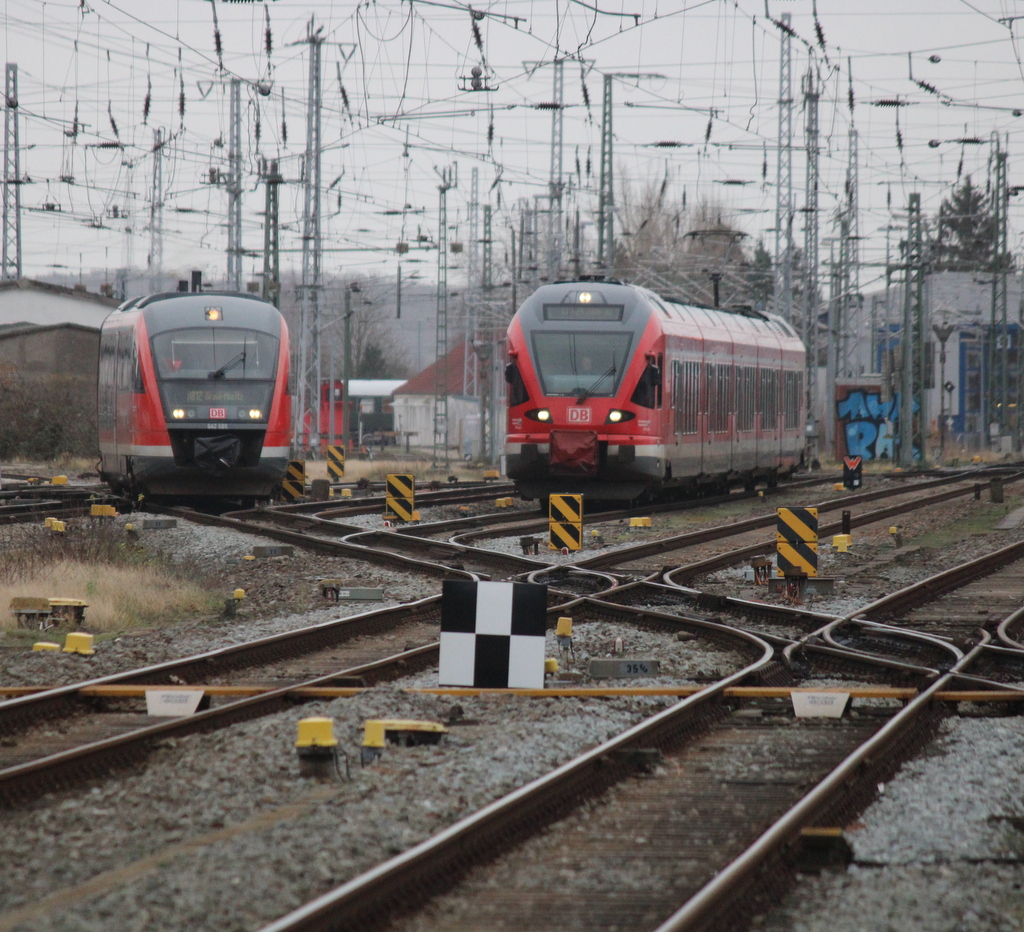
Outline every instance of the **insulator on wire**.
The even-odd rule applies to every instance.
[[[487,132],[487,141],[489,146],[493,144],[494,134],[494,122],[492,117],[489,122]]]
[[[180,82],[179,99],[179,117],[183,119],[185,111],[186,103],[183,75],[179,77]]]
[[[592,176],[592,167],[591,154],[588,148],[585,165],[586,171],[586,177],[589,178]]]
[[[475,16],[471,21],[474,42],[481,53],[483,52],[483,48],[482,37]]]
[[[254,139],[258,146],[261,138],[261,124],[259,110],[257,109],[254,119]]]
[[[705,144],[709,142],[711,137],[713,121],[713,116],[708,118],[709,120],[706,129],[705,136],[704,140]]]
[[[585,81],[581,74],[581,90],[584,103],[589,113],[591,106],[589,92]]]
[[[107,111],[110,124],[115,137],[119,140],[120,139],[118,126],[112,114],[111,102],[108,99],[108,106]]]
[[[214,42],[215,52],[218,58],[219,66],[222,71],[223,69],[223,52],[221,35],[219,29],[214,29]]]
[[[268,60],[269,60],[272,54],[273,43],[271,27],[269,15],[269,8],[265,6],[264,8],[265,14],[265,34],[264,38],[265,44],[265,50]]]
[[[581,164],[580,160],[578,146],[575,152],[575,162],[576,172],[578,179],[582,179],[581,168]]]
[[[348,96],[346,90],[343,85],[339,83],[339,88],[345,110],[351,115],[351,110]]]
[[[151,80],[147,75],[147,90],[143,104],[143,125],[147,124],[151,108],[152,98],[152,93]]]

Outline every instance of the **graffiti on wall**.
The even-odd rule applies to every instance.
[[[898,431],[899,409],[899,393],[894,393],[890,399],[883,401],[879,389],[848,388],[845,397],[836,399],[836,412],[840,430],[838,434],[845,442],[845,451],[840,451],[842,455],[859,456],[866,461],[895,459],[894,445]],[[919,458],[919,452],[915,447],[914,457]]]

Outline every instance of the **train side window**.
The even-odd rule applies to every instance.
[[[802,373],[787,370],[784,374],[784,390],[783,407],[784,429],[795,429],[800,426],[799,421],[800,400],[802,393]]]
[[[637,385],[630,398],[631,403],[648,408],[654,408],[660,406],[661,382],[661,368],[650,360],[639,379]]]
[[[736,395],[737,431],[749,431],[754,429],[755,404],[756,392],[756,368],[751,366],[737,367],[736,376]]]
[[[137,340],[131,339],[131,373],[132,391],[137,394],[146,392],[142,376],[138,345]]]
[[[727,432],[729,428],[729,417],[732,406],[732,366],[725,365],[709,366],[708,388],[710,429],[714,432]]]
[[[759,409],[761,413],[761,430],[775,430],[778,425],[779,391],[779,372],[775,370],[762,369],[760,372],[758,402]]]
[[[657,356],[658,379],[656,387],[656,407],[661,409],[663,405],[663,382],[664,362],[663,354],[659,353]]]
[[[509,386],[508,405],[511,407],[523,404],[529,401],[529,395],[516,362],[512,361],[507,364],[505,370],[505,378]]]

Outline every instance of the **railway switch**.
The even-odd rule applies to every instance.
[[[852,542],[850,534],[839,534],[832,537],[832,545],[834,550],[839,553],[844,553],[848,552]]]
[[[555,658],[545,658],[544,671],[546,675],[553,675],[558,673],[559,669],[559,661]]]
[[[341,490],[341,497],[350,498],[352,497],[352,488],[345,488]]]
[[[365,765],[373,762],[381,757],[386,743],[408,746],[426,744],[438,744],[449,730],[440,723],[422,720],[380,719],[382,720],[367,720],[364,725],[364,734],[361,753],[361,762]]]
[[[653,525],[650,517],[630,517],[630,529],[649,528]]]
[[[83,632],[71,632],[66,635],[65,644],[62,652],[69,653],[76,653],[81,655],[90,656],[94,654],[93,643],[93,635]]]
[[[897,549],[902,547],[903,543],[902,535],[899,526],[890,526],[889,531],[892,538],[894,545]]]
[[[54,642],[40,641],[33,644],[32,651],[60,651],[60,645]]]
[[[59,475],[51,478],[51,485],[68,485],[68,480],[66,475]]]

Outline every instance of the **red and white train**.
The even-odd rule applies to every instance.
[[[112,312],[103,323],[100,342],[98,404],[101,477],[117,491],[159,497],[204,497],[258,499],[269,497],[285,474],[290,453],[291,399],[288,389],[289,345],[286,322],[274,306],[260,298],[236,293],[206,292],[157,294],[131,300]]]
[[[660,297],[647,289],[610,280],[589,280],[542,285],[519,309],[508,328],[506,472],[526,499],[543,498],[554,492],[581,492],[590,499],[634,501],[662,494],[769,482],[798,467],[803,461],[805,413],[804,388],[805,348],[793,329],[781,317],[755,312],[696,307]]]

